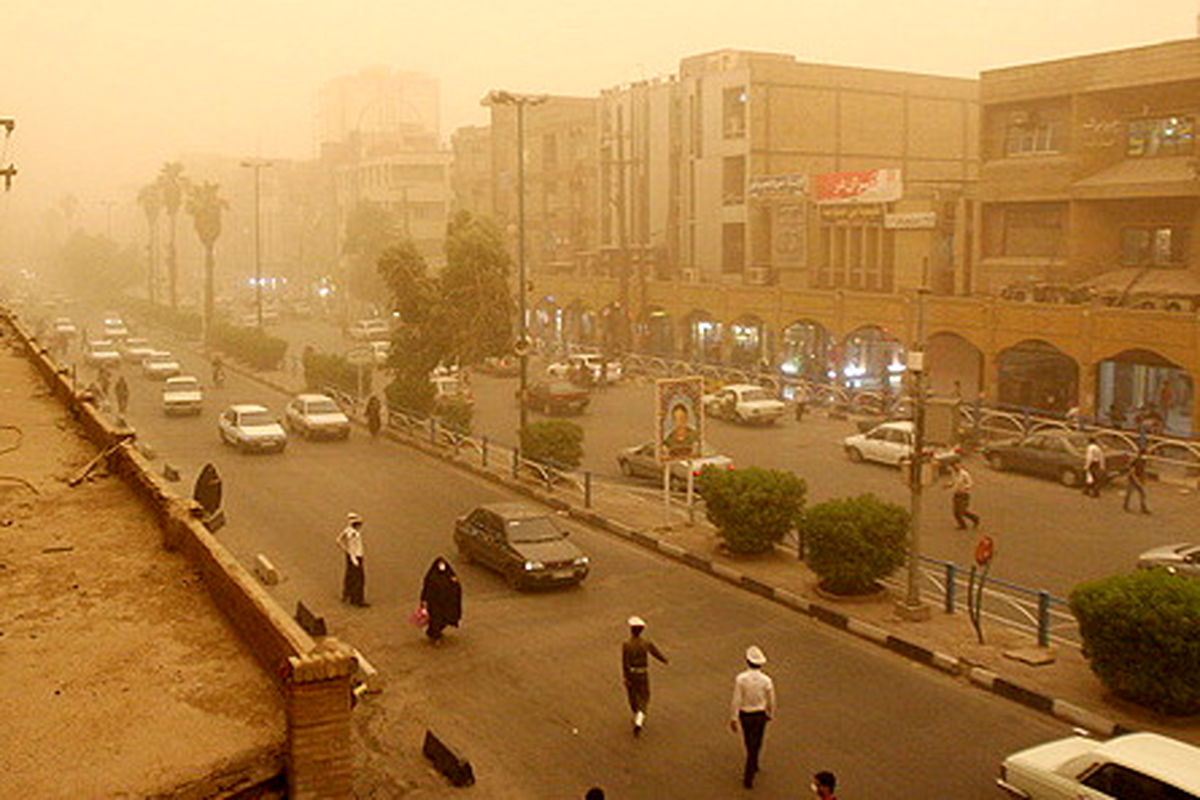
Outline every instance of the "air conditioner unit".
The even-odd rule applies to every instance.
[[[753,285],[767,285],[769,282],[770,273],[768,268],[764,267],[748,267],[745,273],[746,283]]]
[[[695,283],[699,282],[699,270],[692,268],[686,268],[681,271],[682,275],[682,279],[684,282]]]

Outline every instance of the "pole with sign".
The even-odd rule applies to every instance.
[[[703,401],[704,378],[692,376],[681,378],[661,379],[656,382],[656,395],[655,436],[658,458],[663,467],[664,503],[669,513],[672,465],[678,462],[686,463],[686,479],[689,519],[694,521],[693,494],[694,484],[693,480],[694,460],[702,456],[704,416]]]
[[[364,369],[374,362],[374,354],[370,345],[360,345],[347,350],[346,360],[357,368],[357,390],[356,401],[361,404],[364,393]]]

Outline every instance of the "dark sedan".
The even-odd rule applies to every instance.
[[[983,450],[984,457],[992,468],[998,470],[1009,470],[1057,480],[1064,485],[1073,487],[1082,485],[1085,479],[1085,453],[1087,446],[1087,435],[1075,433],[1051,432],[1034,434],[1022,440],[1015,439],[1003,441],[988,445]],[[1104,448],[1106,472],[1108,478],[1124,473],[1128,468],[1131,458],[1130,453]]]
[[[549,415],[580,414],[585,410],[590,401],[590,394],[586,389],[582,389],[569,382],[560,380],[535,382],[526,388],[526,406]]]
[[[456,521],[454,539],[461,557],[467,562],[477,562],[502,574],[512,587],[519,590],[536,586],[580,583],[589,573],[589,558],[567,539],[568,532],[561,528],[553,514],[526,504],[511,502],[482,505]]]

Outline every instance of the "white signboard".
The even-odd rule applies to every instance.
[[[888,229],[933,229],[937,227],[937,212],[916,212],[888,213],[884,215],[884,227]]]

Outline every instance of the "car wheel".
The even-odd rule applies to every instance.
[[[619,463],[621,474],[627,477],[633,477],[633,470],[631,464],[626,460],[620,460]]]
[[[1003,456],[998,453],[990,453],[987,458],[988,466],[997,471],[1005,471],[1006,465]]]
[[[1059,480],[1062,485],[1069,487],[1078,487],[1082,481],[1081,476],[1078,471],[1070,467],[1064,467],[1059,474]]]
[[[745,417],[738,411],[734,411],[731,415],[731,419],[735,422],[739,424],[745,424],[747,421]]]
[[[457,551],[462,562],[467,565],[474,563],[474,559],[466,546],[460,542],[457,545]]]
[[[849,460],[854,463],[859,463],[863,461],[863,456],[860,450],[854,447],[848,447],[846,450],[846,454]]]
[[[506,572],[505,577],[507,583],[510,588],[516,591],[522,591],[525,587],[523,576],[519,571],[514,569]]]

